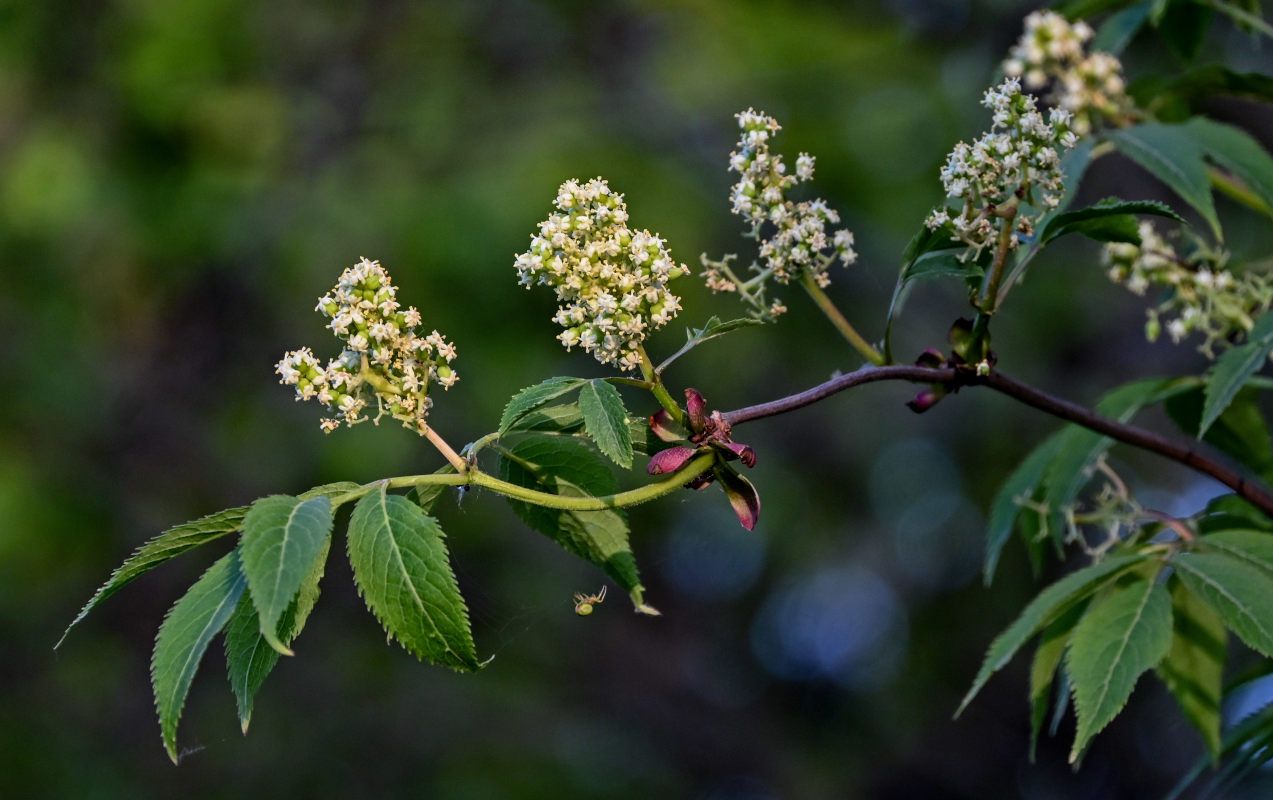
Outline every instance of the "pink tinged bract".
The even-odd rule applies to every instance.
[[[742,526],[748,530],[753,530],[758,520],[760,512],[760,499],[756,490],[749,480],[728,467],[721,467],[716,470],[716,475],[731,504]]]
[[[687,408],[690,424],[694,433],[700,432],[704,429],[707,419],[707,404],[705,399],[696,389],[688,388],[684,391],[687,399]]]
[[[656,475],[674,472],[682,467],[696,452],[695,448],[685,447],[673,447],[655,454],[651,457],[647,467],[648,474]]]
[[[754,467],[756,460],[756,454],[754,449],[749,445],[730,442],[728,443],[717,443],[719,447],[723,448],[726,452],[726,458],[735,458],[741,461],[747,467]]]
[[[649,424],[652,431],[660,440],[667,442],[672,442],[681,440],[685,437],[677,433],[670,415],[666,409],[661,409],[649,418]]]

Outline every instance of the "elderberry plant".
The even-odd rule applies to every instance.
[[[505,497],[525,524],[596,567],[628,595],[636,612],[653,616],[631,546],[626,508],[679,491],[719,485],[745,529],[760,522],[760,492],[741,472],[758,461],[755,449],[734,439],[737,426],[800,408],[866,382],[893,380],[921,385],[909,407],[922,414],[961,387],[996,391],[1066,423],[1022,459],[990,506],[985,566],[987,584],[1015,532],[1037,568],[1049,550],[1082,559],[1085,565],[1044,589],[993,643],[960,710],[1018,653],[1035,640],[1029,687],[1033,743],[1047,717],[1072,707],[1078,724],[1070,758],[1077,764],[1097,734],[1120,713],[1143,674],[1155,671],[1200,734],[1211,759],[1244,768],[1266,757],[1273,708],[1223,733],[1224,672],[1231,661],[1257,661],[1253,674],[1267,673],[1273,646],[1273,441],[1256,395],[1273,384],[1257,374],[1273,354],[1273,285],[1266,258],[1239,257],[1227,249],[1213,190],[1266,221],[1273,218],[1273,157],[1243,129],[1194,113],[1212,93],[1237,93],[1273,102],[1273,81],[1218,66],[1127,83],[1117,50],[1138,35],[1158,35],[1173,49],[1188,44],[1170,15],[1184,0],[1076,4],[1105,20],[1079,21],[1053,11],[1034,12],[983,100],[990,125],[972,144],[956,143],[934,182],[934,207],[902,255],[895,289],[878,337],[863,336],[826,295],[834,263],[856,264],[855,239],[826,200],[797,197],[814,175],[814,156],[800,152],[793,173],[773,147],[780,123],[754,108],[738,113],[739,145],[721,164],[738,177],[725,207],[744,220],[755,251],[749,270],[736,270],[737,254],[701,259],[708,288],[741,299],[748,316],[728,321],[682,305],[671,284],[689,272],[657,234],[631,226],[624,198],[602,178],[561,183],[550,213],[513,264],[521,285],[553,289],[561,345],[580,348],[617,373],[603,378],[553,377],[512,395],[495,430],[456,452],[428,422],[438,387],[454,386],[456,347],[401,300],[387,270],[366,258],[346,270],[317,307],[342,349],[324,364],[309,347],[286,353],[275,368],[283,383],[329,408],[323,431],[389,416],[432,443],[444,461],[434,472],[320,486],[295,495],[275,495],[173,527],[142,545],[94,594],[70,627],[133,579],[187,551],[220,539],[234,544],[172,607],[157,636],[151,672],[163,743],[175,762],[177,725],[195,670],[214,638],[223,634],[230,681],[245,732],[257,692],[281,655],[288,655],[316,602],[341,506],[352,506],[344,544],[359,592],[390,637],[418,658],[466,672],[483,668],[434,506],[446,486],[480,486]],[[1075,234],[1101,243],[1107,276],[1147,302],[1147,338],[1177,345],[1196,335],[1211,366],[1201,375],[1142,377],[1112,388],[1092,410],[1019,382],[1003,371],[990,341],[993,319],[1040,254]],[[731,411],[714,410],[697,387],[669,388],[663,374],[682,354],[739,329],[774,322],[789,308],[769,291],[795,282],[843,337],[862,366],[802,392]],[[1191,516],[1171,516],[1142,503],[1107,455],[1116,442],[1183,464],[1227,487]],[[940,277],[963,281],[969,315],[951,320],[948,339],[899,363],[890,336],[913,286]],[[1158,178],[1179,198],[1177,205],[1116,196],[1073,209],[1077,186],[1115,151]],[[705,320],[657,367],[647,351],[658,330],[681,312]],[[1130,423],[1137,411],[1159,405],[1181,431],[1169,436]],[[1250,34],[1273,37],[1273,26],[1241,7],[1214,4]],[[631,470],[647,457],[639,486],[622,490],[609,465]],[[606,595],[576,596],[579,614],[589,613]]]

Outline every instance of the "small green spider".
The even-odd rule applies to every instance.
[[[577,593],[573,596],[576,603],[575,611],[578,615],[583,616],[589,615],[594,611],[594,606],[602,603],[606,596],[606,586],[603,585],[597,594],[587,595],[581,593]]]

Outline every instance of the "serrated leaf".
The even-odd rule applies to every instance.
[[[176,745],[176,730],[190,685],[210,641],[223,627],[233,612],[246,586],[236,549],[222,558],[209,568],[171,609],[160,627],[151,661],[152,684],[164,747],[175,764],[179,760]]]
[[[1003,483],[991,504],[987,529],[987,544],[983,571],[985,585],[990,585],[1003,548],[1010,537],[1022,510],[1020,500],[1030,498],[1036,491],[1048,466],[1053,459],[1062,441],[1060,434],[1054,434],[1044,441],[1022,461]]]
[[[683,346],[665,360],[657,367],[656,372],[661,373],[672,363],[696,347],[710,340],[744,328],[765,325],[762,321],[752,318],[738,318],[722,322],[717,316],[711,316],[702,328],[686,330],[687,341]]]
[[[1033,763],[1035,757],[1038,736],[1047,717],[1055,675],[1061,663],[1071,632],[1080,619],[1087,606],[1085,601],[1076,604],[1046,627],[1042,632],[1031,667],[1030,680],[1031,727],[1030,758]]]
[[[387,494],[383,485],[358,501],[352,513],[347,540],[348,552],[356,583],[366,603],[388,633],[416,657],[462,671],[475,671],[481,667],[476,654],[466,605],[459,591],[442,533],[437,521],[404,497]]]
[[[1202,117],[1194,117],[1182,126],[1205,153],[1206,157],[1237,177],[1264,203],[1266,213],[1273,214],[1273,157],[1249,134],[1239,128]]]
[[[254,705],[255,696],[281,655],[261,636],[259,617],[249,591],[245,591],[225,627],[225,646],[228,677],[235,697],[242,731],[247,733]],[[319,596],[319,583],[324,573],[330,542],[328,538],[314,568],[279,621],[278,639],[288,646],[300,634]]]
[[[617,389],[609,383],[600,379],[594,379],[580,387],[579,406],[583,416],[585,430],[602,452],[622,468],[631,468],[633,453],[628,412]]]
[[[520,391],[512,397],[506,406],[502,415],[499,428],[500,433],[506,432],[522,417],[532,411],[564,395],[581,387],[586,381],[578,378],[564,377],[554,377]]]
[[[240,529],[247,510],[245,506],[227,509],[168,529],[145,543],[119,567],[112,573],[108,579],[94,594],[68,626],[54,647],[59,647],[71,630],[95,608],[124,586],[154,568],[183,553]]]
[[[1244,344],[1230,349],[1221,355],[1205,377],[1205,399],[1199,433],[1200,438],[1227,407],[1250,376],[1260,369],[1273,351],[1273,312],[1266,312],[1257,319]]]
[[[1007,664],[1020,648],[1045,626],[1058,618],[1072,607],[1123,573],[1150,557],[1143,554],[1128,554],[1109,558],[1070,574],[1046,588],[1030,602],[1013,623],[998,636],[990,646],[983,664],[971,687],[956,712],[957,717],[976,695],[994,673]]]
[[[599,566],[638,601],[642,588],[628,538],[629,530],[622,510],[570,511],[531,504],[509,498],[509,502],[515,513],[531,528],[555,541],[566,550]],[[617,487],[610,469],[584,443],[559,437],[532,437],[519,442],[502,455],[498,468],[500,478],[520,486],[565,496],[595,496],[613,493]]]
[[[1172,602],[1173,636],[1170,651],[1157,670],[1159,676],[1180,705],[1184,714],[1199,730],[1213,761],[1218,758],[1221,741],[1221,704],[1223,672],[1227,655],[1227,632],[1219,615],[1204,602],[1187,590],[1180,580],[1174,578],[1169,582]]]
[[[259,628],[266,641],[278,652],[287,655],[293,654],[278,638],[279,620],[315,567],[317,560],[325,554],[332,531],[333,515],[330,499],[323,496],[305,500],[285,495],[274,495],[257,500],[246,514],[240,547],[243,571],[259,616]]]
[[[1213,421],[1200,438],[1267,480],[1273,476],[1273,442],[1254,390],[1248,387],[1241,390],[1217,419]],[[1174,423],[1184,432],[1191,436],[1198,435],[1205,401],[1204,387],[1200,385],[1195,389],[1180,394],[1165,402],[1164,408]]]
[[[1138,226],[1134,215],[1151,215],[1169,218],[1182,223],[1186,221],[1164,204],[1156,201],[1127,201],[1114,197],[1109,197],[1085,208],[1060,214],[1047,222],[1040,236],[1041,241],[1045,244],[1063,236],[1076,233],[1086,235],[1099,241],[1123,241],[1139,244]],[[1098,223],[1116,221],[1115,227],[1106,229]],[[1129,225],[1130,236],[1121,235]]]
[[[1266,530],[1242,529],[1231,529],[1204,536],[1198,541],[1198,545],[1205,550],[1222,553],[1259,569],[1266,573],[1268,579],[1273,582],[1273,534]]]
[[[517,431],[537,431],[570,432],[581,430],[583,426],[583,415],[577,403],[569,403],[539,408],[521,417],[517,427]]]
[[[339,481],[314,487],[304,492],[300,493],[297,497],[302,500],[309,500],[318,497],[325,497],[331,500],[360,488],[360,484],[350,481]]]
[[[1151,2],[1140,2],[1112,14],[1099,28],[1090,43],[1089,50],[1093,52],[1104,52],[1116,55],[1120,54],[1141,29],[1149,17],[1151,6]]]
[[[1143,123],[1132,127],[1112,131],[1109,135],[1120,151],[1167,185],[1200,214],[1209,225],[1216,239],[1222,242],[1223,236],[1211,193],[1209,178],[1201,149],[1180,126],[1155,123]]]
[[[1069,761],[1075,762],[1086,749],[1092,737],[1101,731],[1122,710],[1141,675],[1159,664],[1170,650],[1172,629],[1171,600],[1164,586],[1156,580],[1160,566],[1142,572],[1138,571],[1132,580],[1120,581],[1095,597],[1073,632],[1066,657],[1067,673],[1070,677],[1078,725]]]
[[[1266,656],[1273,656],[1273,593],[1268,574],[1259,568],[1221,553],[1187,552],[1176,556],[1171,563],[1187,588],[1205,600],[1223,619],[1227,627],[1250,647]]]
[[[1246,500],[1231,493],[1215,497],[1207,505],[1197,524],[1199,532],[1206,534],[1236,528],[1253,528],[1273,533],[1273,519]]]

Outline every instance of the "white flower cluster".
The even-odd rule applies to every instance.
[[[936,209],[925,222],[933,230],[950,223],[954,230],[953,238],[965,242],[977,252],[998,238],[1001,226],[1009,219],[1014,226],[1009,245],[1014,250],[1022,237],[1030,235],[1037,217],[1057,206],[1063,191],[1063,175],[1060,169],[1060,153],[1073,147],[1078,139],[1070,129],[1071,115],[1064,109],[1052,108],[1045,119],[1032,95],[1023,93],[1018,78],[1008,78],[999,86],[986,91],[982,104],[993,112],[993,128],[972,144],[961,142],[954,148],[940,174],[948,197],[963,200],[963,210],[953,215],[945,208]],[[1004,215],[1004,209],[1021,201],[1038,209],[1036,214],[1025,213],[1018,204],[1016,214]]]
[[[364,259],[344,271],[334,289],[319,300],[316,310],[331,320],[327,327],[346,345],[341,354],[323,366],[308,347],[286,353],[276,367],[281,383],[295,386],[298,400],[316,398],[335,414],[319,423],[326,433],[335,430],[342,420],[349,425],[369,419],[362,412],[374,401],[379,409],[374,421],[387,414],[403,422],[405,427],[423,434],[432,399],[427,396],[431,380],[448,389],[460,378],[449,365],[456,355],[455,347],[436,331],[421,337],[416,330],[421,323],[421,314],[413,307],[402,310],[396,298],[397,289],[379,262]]]
[[[1139,224],[1140,244],[1110,243],[1105,246],[1102,259],[1110,279],[1138,295],[1143,295],[1152,287],[1166,288],[1168,294],[1164,301],[1147,312],[1146,336],[1151,341],[1156,340],[1164,326],[1173,343],[1178,343],[1191,334],[1200,333],[1206,337],[1199,350],[1212,359],[1217,347],[1228,347],[1253,327],[1254,319],[1273,305],[1273,282],[1267,276],[1249,271],[1237,277],[1225,267],[1225,256],[1200,248],[1188,255],[1182,255],[1156,231],[1151,223],[1146,221]]]
[[[732,188],[732,211],[752,223],[752,234],[760,243],[759,253],[765,264],[762,274],[784,284],[806,273],[822,288],[829,284],[828,268],[838,258],[846,267],[857,260],[853,234],[846,229],[829,230],[840,221],[839,214],[821,199],[796,203],[786,198],[787,190],[814,177],[814,156],[801,152],[796,160],[795,173],[789,175],[782,156],[770,152],[770,140],[781,127],[777,120],[753,109],[736,114],[741,133],[737,148],[730,156],[729,170],[739,175],[739,180]],[[752,281],[740,282],[726,266],[728,262],[711,262],[704,258],[706,285],[714,291],[740,291],[763,318],[772,318],[786,310],[779,300],[767,305],[751,287]]]
[[[1007,76],[1023,78],[1028,89],[1041,89],[1053,82],[1053,92],[1048,99],[1075,115],[1074,129],[1085,136],[1099,119],[1120,119],[1126,117],[1133,104],[1126,92],[1121,62],[1115,55],[1103,52],[1087,52],[1087,42],[1093,37],[1093,30],[1084,22],[1069,23],[1064,17],[1054,11],[1036,11],[1025,17],[1025,31],[1002,66]]]
[[[603,179],[597,178],[584,183],[572,179],[562,184],[554,204],[557,211],[539,225],[539,234],[532,237],[530,248],[515,259],[522,285],[544,284],[553,287],[561,304],[554,320],[565,329],[557,338],[569,349],[578,344],[603,364],[614,364],[623,370],[632,370],[641,364],[641,345],[649,331],[668,323],[680,309],[680,299],[666,287],[671,280],[689,273],[688,268],[673,261],[662,238],[645,230],[633,231],[627,226],[628,214],[622,194],[614,193]]]

